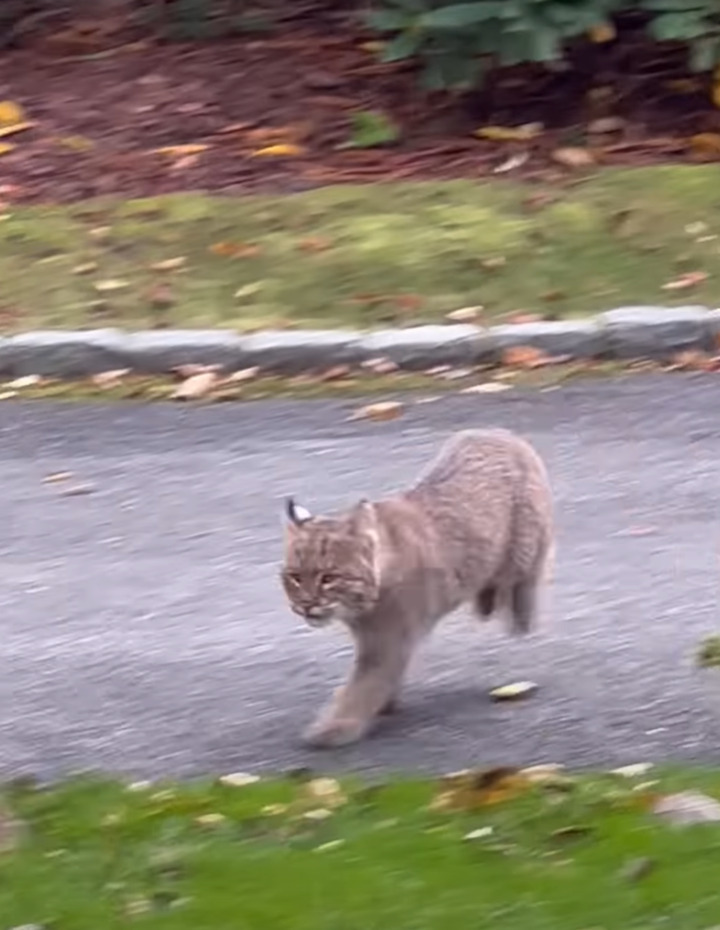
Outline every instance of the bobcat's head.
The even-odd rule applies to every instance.
[[[292,609],[312,627],[324,626],[336,619],[350,623],[372,609],[379,595],[378,558],[378,537],[375,509],[371,503],[362,501],[346,514],[334,518],[316,517],[290,499],[287,503],[287,526],[285,559],[281,574],[283,585]]]

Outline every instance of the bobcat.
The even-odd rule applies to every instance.
[[[356,645],[355,665],[350,678],[305,733],[305,742],[316,747],[336,747],[363,739],[380,713],[392,713],[407,665],[416,647],[441,618],[469,600],[483,620],[503,610],[512,634],[528,633],[536,616],[538,590],[554,553],[552,496],[544,463],[531,445],[508,430],[464,430],[449,439],[430,466],[409,490],[376,502],[362,500],[346,513],[334,517],[314,516],[291,498],[287,502],[286,552],[281,577],[291,608],[313,627],[322,627],[337,619],[347,625]]]

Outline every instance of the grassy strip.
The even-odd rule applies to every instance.
[[[418,780],[395,780],[372,789],[325,779],[306,782],[290,777],[244,785],[209,783],[124,786],[113,782],[82,778],[44,790],[21,784],[6,791],[5,816],[16,817],[16,837],[1,856],[0,909],[4,928],[30,924],[69,930],[107,930],[134,925],[171,930],[369,930],[390,927],[399,930],[487,926],[499,930],[630,930],[667,925],[679,930],[700,930],[716,924],[720,897],[716,873],[720,824],[675,828],[650,810],[657,795],[680,787],[720,794],[720,772],[683,771],[631,778],[603,775],[533,784],[511,773],[461,795],[459,810],[433,810],[437,785]]]
[[[720,221],[719,168],[709,165],[605,171],[561,188],[544,188],[503,180],[492,183],[456,182],[336,187],[283,197],[221,198],[192,193],[131,202],[95,202],[67,207],[13,208],[0,221],[0,330],[7,332],[39,327],[142,326],[225,326],[245,331],[265,326],[366,326],[439,320],[450,310],[468,305],[484,305],[484,321],[519,312],[556,316],[587,314],[625,302],[688,302],[685,291],[663,291],[663,285],[691,271],[709,274],[708,283],[692,277],[687,282],[693,301],[711,301],[720,264],[717,231]]]

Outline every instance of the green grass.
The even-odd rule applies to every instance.
[[[12,209],[0,222],[0,332],[38,327],[93,326],[224,326],[245,330],[266,326],[362,326],[439,320],[453,308],[481,304],[487,321],[518,311],[559,316],[587,314],[629,301],[712,302],[717,298],[720,251],[720,167],[712,165],[610,170],[563,188],[544,188],[505,180],[335,187],[284,197],[221,198],[192,193],[139,201]],[[687,270],[707,272],[708,281],[686,292],[663,291],[661,286]],[[152,294],[159,284],[169,288],[169,306],[153,308]],[[222,242],[245,257],[229,257],[210,250]],[[156,270],[153,264],[184,258],[183,268]],[[123,285],[114,290],[97,290],[107,281]]]
[[[717,865],[720,852],[720,825],[674,828],[649,811],[649,793],[685,787],[720,795],[720,772],[687,771],[661,774],[659,784],[646,789],[618,776],[586,776],[565,790],[536,786],[504,802],[455,813],[428,809],[438,787],[425,781],[393,781],[372,791],[344,784],[348,802],[336,808],[320,800],[307,799],[308,785],[290,778],[237,787],[216,784],[157,785],[131,791],[116,783],[83,778],[44,790],[20,785],[8,790],[6,803],[24,825],[15,850],[0,855],[0,921],[4,929],[30,923],[65,930],[110,930],[132,926],[181,930],[436,930],[463,927],[503,930],[647,930],[655,927],[694,930],[716,926],[720,907]],[[328,817],[310,820],[304,814],[325,804]],[[468,832],[490,827],[491,833],[467,840]],[[274,805],[291,805],[278,814]]]

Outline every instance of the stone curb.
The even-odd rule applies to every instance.
[[[410,328],[374,331],[326,330],[267,331],[244,336],[230,330],[164,330],[129,332],[113,329],[85,331],[36,331],[0,339],[0,377],[6,379],[34,375],[64,379],[80,378],[111,370],[126,369],[139,373],[166,373],[178,366],[189,364],[218,365],[229,372],[256,366],[271,373],[294,374],[345,364],[355,366],[372,359],[386,358],[406,370],[421,370],[441,365],[462,366],[499,362],[507,348],[533,346],[550,355],[581,359],[664,359],[684,350],[715,351],[720,330],[720,311],[700,306],[661,307],[651,306],[623,306],[584,320],[522,323],[485,328],[469,324],[423,325]]]

